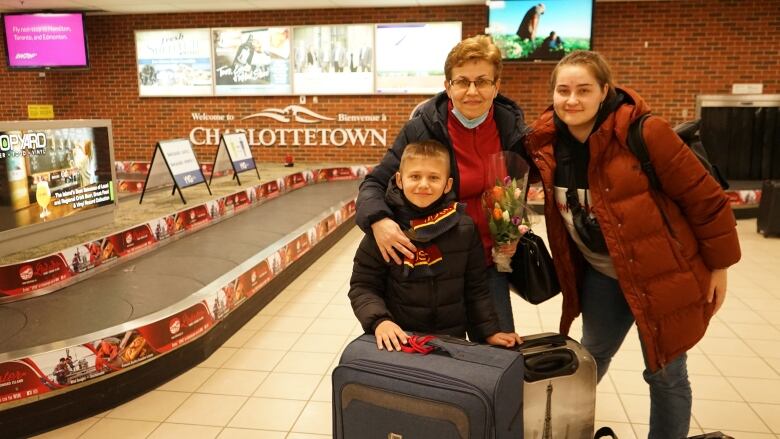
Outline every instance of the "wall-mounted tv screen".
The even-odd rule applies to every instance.
[[[504,1],[489,1],[488,27],[487,32],[491,35],[501,51],[504,59],[509,60],[540,61],[556,61],[574,50],[591,50],[592,27],[594,4],[593,0],[548,0],[542,1],[506,0]]]
[[[113,221],[116,200],[111,122],[107,120],[55,120],[39,121],[0,122],[0,256],[86,231]]]
[[[30,69],[53,68],[88,68],[88,55],[83,13],[21,13],[3,15],[5,43],[8,64],[9,68]]]

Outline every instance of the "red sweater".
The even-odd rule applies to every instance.
[[[485,253],[487,265],[492,265],[491,250],[493,243],[488,227],[486,215],[481,200],[482,194],[494,184],[488,179],[488,165],[491,155],[501,152],[501,143],[498,130],[493,115],[493,107],[491,107],[485,121],[474,129],[465,128],[452,113],[452,105],[450,101],[447,128],[452,145],[459,174],[459,187],[455,188],[460,202],[466,203],[466,212],[473,220],[476,225],[480,235]]]

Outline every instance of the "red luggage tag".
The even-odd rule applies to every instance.
[[[436,337],[430,335],[422,336],[413,335],[407,338],[407,345],[401,345],[401,351],[408,353],[419,353],[423,355],[426,355],[432,352],[436,348],[433,346],[428,346],[427,343]]]

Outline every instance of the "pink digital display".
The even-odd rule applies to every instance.
[[[37,14],[12,14],[3,16],[6,45],[9,67],[14,68],[80,67],[88,67],[88,60],[82,13],[41,13]]]

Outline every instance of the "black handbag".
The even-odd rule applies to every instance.
[[[511,261],[512,273],[507,273],[511,289],[530,304],[539,304],[557,295],[561,290],[552,259],[541,237],[529,230],[520,239],[515,253]]]

